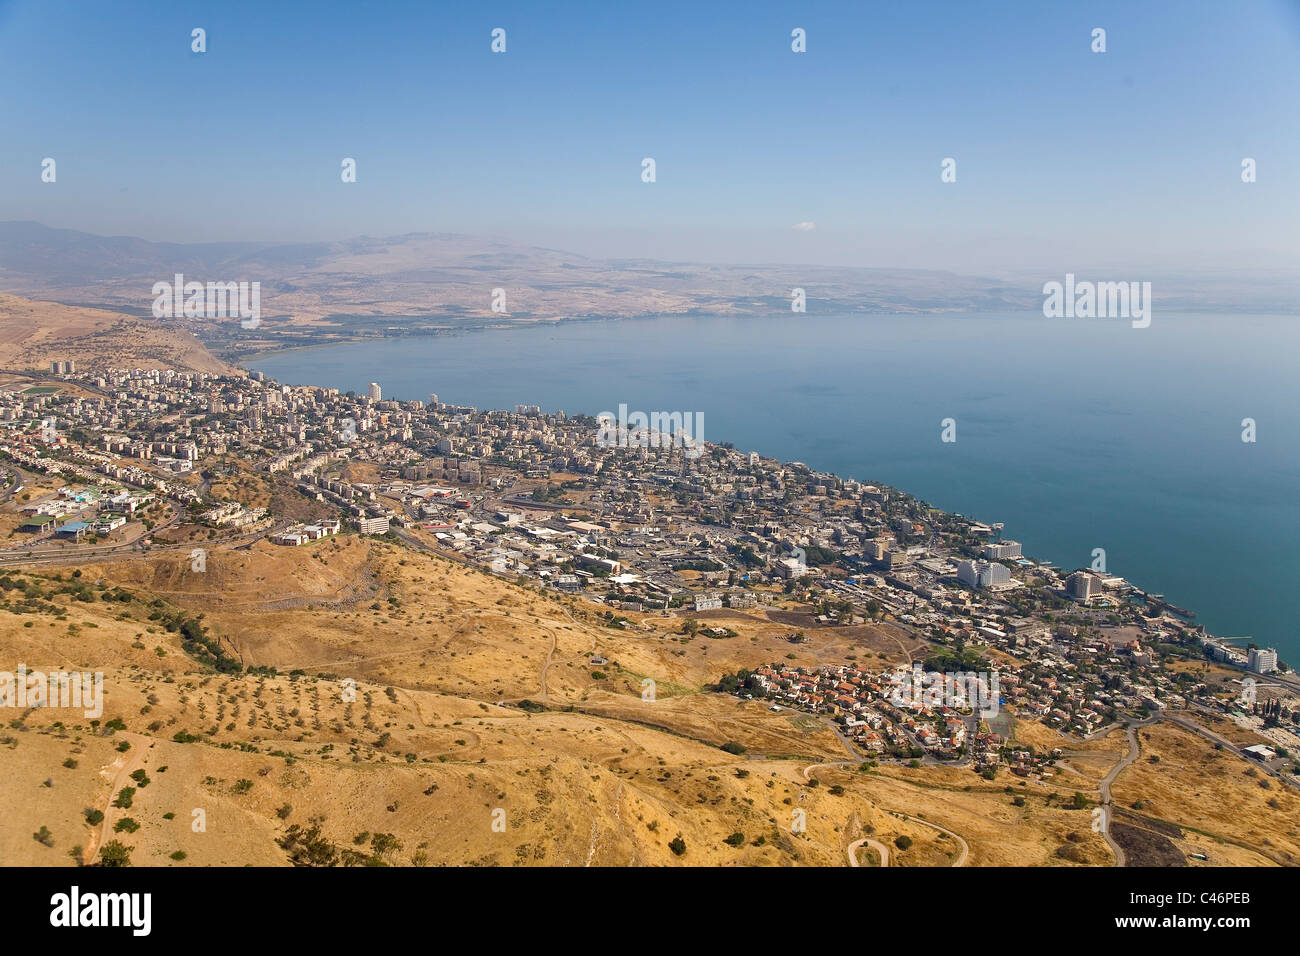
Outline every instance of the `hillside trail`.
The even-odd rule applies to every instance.
[[[93,863],[97,852],[108,840],[114,820],[112,803],[122,788],[133,783],[129,774],[143,767],[153,742],[147,737],[127,731],[119,731],[114,739],[125,739],[132,744],[131,749],[124,754],[118,754],[114,761],[100,770],[101,776],[111,776],[111,786],[102,806],[97,808],[103,813],[103,818],[97,830],[92,831],[83,852],[83,858],[87,864]]]

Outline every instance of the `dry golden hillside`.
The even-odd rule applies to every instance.
[[[182,329],[166,326],[152,319],[142,319],[109,311],[41,302],[0,293],[0,369],[46,371],[53,360],[75,360],[79,370],[93,371],[111,367],[171,368],[180,371],[197,371],[215,374],[232,374],[233,368],[213,357],[196,337]]]
[[[75,854],[90,860],[109,839],[129,845],[136,865],[348,863],[487,865],[847,865],[879,863],[882,846],[891,865],[1109,864],[1112,856],[1085,811],[1065,808],[1075,790],[1095,797],[1096,780],[1124,750],[1110,739],[1079,746],[1060,778],[1026,781],[1001,771],[994,781],[951,767],[864,766],[849,757],[828,722],[707,691],[720,674],[789,656],[809,666],[853,656],[865,664],[901,663],[914,651],[884,628],[806,628],[807,644],[789,644],[788,610],[723,612],[707,619],[738,634],[716,639],[681,634],[681,618],[631,616],[626,630],[606,625],[596,604],[549,595],[395,544],[345,535],[297,548],[212,549],[203,573],[194,572],[184,548],[88,566],[7,572],[0,614],[0,662],[104,672],[105,705],[98,719],[67,707],[12,710],[0,735],[0,772],[9,783],[0,829],[0,859],[13,863],[62,864]],[[1037,725],[1023,725],[1038,746],[1065,740]],[[654,680],[655,700],[641,698],[645,680]]]
[[[1254,765],[1177,726],[1157,725],[1139,730],[1142,757],[1119,775],[1114,788],[1115,803],[1135,810],[1138,825],[1146,825],[1145,818],[1154,818],[1173,824],[1182,836],[1169,832],[1176,844],[1198,837],[1215,848],[1208,851],[1212,862],[1223,865],[1248,854],[1250,865],[1300,864],[1300,798],[1294,790],[1260,772]]]

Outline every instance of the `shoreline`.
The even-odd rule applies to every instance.
[[[1195,623],[1197,613],[1175,605],[1160,595],[1154,606],[1151,599],[1155,593],[1124,577],[1128,589],[1116,596],[1116,603],[1135,603],[1150,607],[1159,605],[1190,628],[1200,630],[1205,638],[1228,642],[1241,639],[1212,635],[1203,625]],[[982,525],[989,524],[963,513],[940,508],[910,492],[881,480],[866,480],[862,482],[891,491],[944,516]],[[765,459],[787,465],[793,464],[755,449],[742,449],[733,444],[704,439],[706,445],[718,447],[727,446],[745,454],[754,453]],[[1064,569],[1053,562],[1034,558],[1026,552],[1021,557],[1036,567],[1050,568],[1064,573]],[[840,480],[858,481],[858,479],[813,467],[804,461],[800,463],[814,471],[830,475]],[[1215,661],[1223,666],[1249,674],[1255,673],[1228,661]],[[578,412],[567,416],[571,420],[577,418],[594,418],[597,413]],[[1279,655],[1278,662],[1286,666],[1286,673],[1296,673],[1290,664]],[[507,409],[476,409],[481,412],[508,411]],[[412,401],[413,399],[396,399],[392,401]],[[325,386],[298,386],[303,387],[329,387]]]
[[[1073,545],[1082,540],[1077,520],[1063,524],[1053,519],[1037,499],[1026,508],[1007,514],[1007,499],[1015,495],[988,486],[995,483],[978,461],[970,479],[949,487],[947,465],[935,469],[918,469],[906,454],[878,456],[853,452],[847,444],[839,448],[782,434],[765,436],[763,431],[745,427],[742,421],[741,440],[734,442],[735,447],[754,450],[770,459],[804,462],[814,469],[844,477],[871,474],[894,489],[918,488],[917,471],[934,474],[933,480],[919,483],[923,491],[907,494],[947,515],[988,515],[1011,522],[1029,540],[1046,540],[1050,546],[1038,553],[1042,561],[1057,568],[1074,568],[1081,556]],[[407,364],[397,375],[404,380],[389,398],[427,399],[426,389],[446,388],[441,400],[450,402],[449,394],[464,394],[467,387],[471,396],[461,400],[467,403],[478,400],[481,409],[511,410],[516,402],[538,405],[536,395],[548,400],[552,413],[558,408],[593,415],[606,407],[599,403],[609,389],[606,375],[594,384],[599,387],[579,389],[563,388],[561,396],[543,380],[533,383],[544,387],[539,391],[522,388],[514,395],[513,383],[530,376],[516,374],[489,389],[475,389],[473,381],[459,366],[474,359],[481,349],[477,342],[494,343],[506,348],[525,347],[533,340],[549,354],[565,348],[566,336],[521,336],[517,339],[480,339],[474,344],[457,346],[443,365],[429,364],[427,372],[419,361]],[[1163,593],[1170,604],[1191,609],[1197,616],[1191,627],[1205,627],[1210,634],[1247,636],[1261,647],[1285,648],[1286,660],[1298,657],[1294,640],[1289,642],[1278,604],[1270,604],[1249,620],[1238,621],[1231,591],[1199,588],[1200,576],[1181,572],[1178,556],[1165,554],[1168,549],[1150,548],[1124,561],[1132,573],[1133,587],[1149,594]],[[279,381],[317,385],[350,367],[345,360],[338,369],[275,369]],[[457,330],[483,332],[501,329],[531,329],[543,324],[548,334],[573,321],[607,323],[612,332],[619,318],[587,317],[575,320]],[[359,351],[338,353],[345,358],[355,354],[359,360],[382,355],[384,367],[401,359],[401,346],[391,350],[381,346],[367,353],[368,342],[336,343],[363,346]],[[292,353],[316,350],[324,345],[259,353],[259,357],[244,359],[245,367],[274,362],[279,355],[286,366],[297,365]],[[666,341],[672,337],[680,319],[683,327],[703,320],[702,330],[708,327],[707,318],[684,314],[663,315]],[[919,319],[909,314],[888,313],[896,335],[909,336],[908,326]],[[1003,317],[1027,328],[1042,316],[1023,310]],[[746,323],[733,320],[715,334],[723,338]],[[1198,606],[1197,595],[1221,595],[1206,608]],[[837,317],[854,325],[870,323],[865,316]],[[575,330],[574,340],[592,341],[592,333]],[[443,346],[429,344],[430,364]],[[700,395],[694,400],[711,408],[709,395]],[[1284,314],[1270,313],[1265,321],[1290,318]],[[1191,317],[1191,323],[1206,327],[1204,316]],[[709,435],[710,442],[726,441],[728,435]],[[620,345],[609,351],[619,357],[627,350]],[[374,377],[382,379],[384,369],[377,363]],[[960,317],[948,316],[949,321],[965,326]],[[1126,542],[1125,555],[1133,550],[1132,542]],[[300,357],[298,361],[310,366],[312,360]],[[359,391],[363,383],[349,386]],[[1085,571],[1088,558],[1082,560]]]

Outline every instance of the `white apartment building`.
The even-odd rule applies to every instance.
[[[970,586],[977,588],[995,587],[1008,584],[1011,579],[1010,571],[1003,565],[983,560],[963,561],[958,564],[958,580]]]
[[[358,528],[361,534],[377,535],[387,533],[390,529],[390,520],[388,516],[383,517],[367,518],[362,518],[358,520]]]
[[[1276,650],[1272,648],[1262,649],[1252,648],[1248,650],[1247,663],[1248,669],[1256,673],[1263,674],[1275,672],[1278,664],[1278,656]]]
[[[1009,540],[986,544],[983,549],[983,557],[990,560],[1012,560],[1022,557],[1022,547],[1021,543]]]
[[[1067,590],[1069,595],[1080,602],[1087,603],[1098,590],[1098,585],[1096,577],[1089,573],[1080,571],[1071,574],[1067,581]]]

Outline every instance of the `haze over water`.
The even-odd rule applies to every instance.
[[[584,322],[325,347],[263,357],[248,364],[283,383],[327,386],[364,393],[368,381],[380,382],[385,398],[421,399],[502,409],[525,403],[575,414],[618,410],[703,412],[704,438],[866,481],[880,481],[920,497],[939,508],[1006,525],[1004,536],[1023,542],[1025,553],[1069,569],[1090,565],[1094,548],[1106,549],[1107,570],[1190,610],[1216,635],[1252,637],[1300,664],[1300,635],[1290,606],[1300,568],[1300,505],[1294,492],[1300,457],[1300,330],[1294,317],[1161,313],[1158,300],[1150,328],[1132,329],[1127,320],[1045,319],[1041,314],[670,317],[636,321]],[[941,419],[957,420],[957,442],[941,443]],[[1258,442],[1243,443],[1241,421],[1256,420]]]

